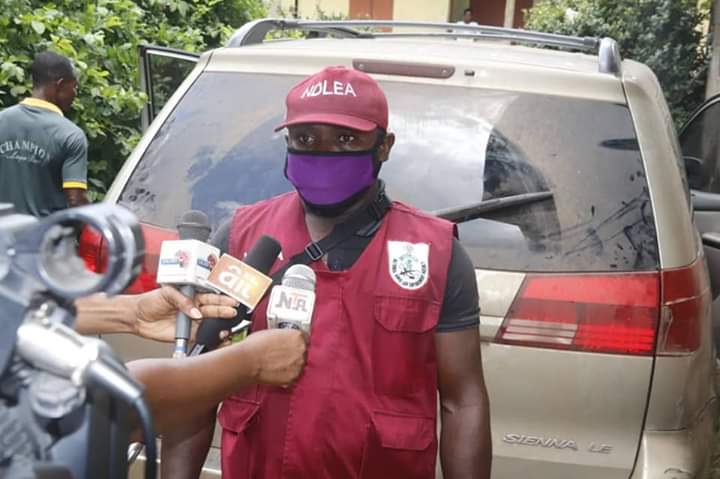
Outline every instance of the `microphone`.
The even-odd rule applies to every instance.
[[[302,330],[309,335],[315,302],[316,275],[310,267],[302,264],[297,264],[290,267],[283,276],[281,284],[272,289],[267,311],[268,328],[289,328]]]
[[[157,283],[162,284],[170,284],[179,286],[180,292],[185,296],[192,299],[197,288],[207,287],[206,280],[216,262],[220,252],[217,248],[206,244],[211,230],[207,215],[203,212],[196,210],[189,210],[183,214],[177,226],[180,240],[166,241],[162,243],[157,276]],[[175,344],[173,357],[183,357],[187,355],[187,346],[191,331],[191,319],[179,311],[176,317]]]
[[[263,235],[255,244],[248,253],[243,263],[229,255],[222,256],[208,278],[208,283],[216,289],[232,297],[242,304],[238,309],[238,315],[232,320],[211,318],[203,320],[198,330],[196,343],[190,355],[196,355],[215,348],[220,342],[219,336],[220,332],[230,330],[244,320],[248,320],[252,311],[262,298],[272,283],[272,279],[267,276],[281,250],[280,244],[273,238]]]

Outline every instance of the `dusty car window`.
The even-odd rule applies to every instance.
[[[489,200],[531,193],[549,192],[547,198],[518,206],[502,207],[459,221],[460,238],[477,267],[508,270],[558,271],[612,271],[657,269],[658,257],[654,223],[642,161],[629,111],[625,106],[589,100],[493,90],[383,82],[391,110],[390,128],[398,136],[391,158],[381,172],[392,197],[428,211],[451,210]],[[192,208],[207,211],[215,225],[229,217],[237,206],[255,202],[292,189],[283,175],[285,141],[283,133],[273,133],[272,128],[283,118],[285,93],[300,77],[215,72],[202,74],[166,121],[152,141],[121,195],[120,202],[146,222],[172,228],[183,211]]]

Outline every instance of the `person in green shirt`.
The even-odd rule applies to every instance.
[[[64,116],[75,99],[78,81],[69,58],[52,52],[42,52],[35,57],[30,68],[33,84],[32,95],[19,104],[0,111],[0,202],[13,203],[17,212],[42,217],[65,208],[87,204],[87,139],[82,130]]]

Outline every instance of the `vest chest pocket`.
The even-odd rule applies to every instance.
[[[435,422],[433,418],[427,417],[412,416],[376,411],[372,417],[372,421],[364,450],[360,476],[361,479],[395,478],[412,479],[432,479],[435,475],[435,462],[437,450],[437,443],[435,439]]]
[[[375,296],[374,311],[375,322],[372,335],[372,352],[374,387],[376,394],[387,396],[408,396],[421,392],[435,383],[435,367],[434,330],[438,320],[440,307],[438,303],[421,298],[390,296],[379,296]],[[433,386],[431,394],[435,394]]]

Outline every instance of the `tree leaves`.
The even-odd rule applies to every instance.
[[[699,5],[697,0],[637,0],[630,2],[626,0],[547,0],[539,2],[526,12],[526,27],[531,30],[597,37],[610,36],[618,41],[623,57],[646,63],[656,74],[663,88],[677,127],[681,126],[691,111],[703,101],[709,56],[701,25],[709,19],[709,1],[703,0]]]
[[[222,45],[234,30],[249,20],[264,15],[261,0],[56,0],[52,2],[41,0],[3,0],[3,14],[0,18],[0,106],[5,107],[17,103],[30,93],[30,77],[26,73],[35,54],[48,49],[64,54],[73,60],[80,79],[78,96],[69,115],[86,133],[89,139],[89,167],[91,192],[94,198],[101,198],[106,186],[110,185],[119,169],[140,138],[140,115],[147,99],[139,87],[138,46],[143,43],[165,46],[199,52]]]
[[[37,34],[42,35],[45,31],[45,26],[42,22],[35,20],[34,19],[31,23],[32,28],[34,29]]]

